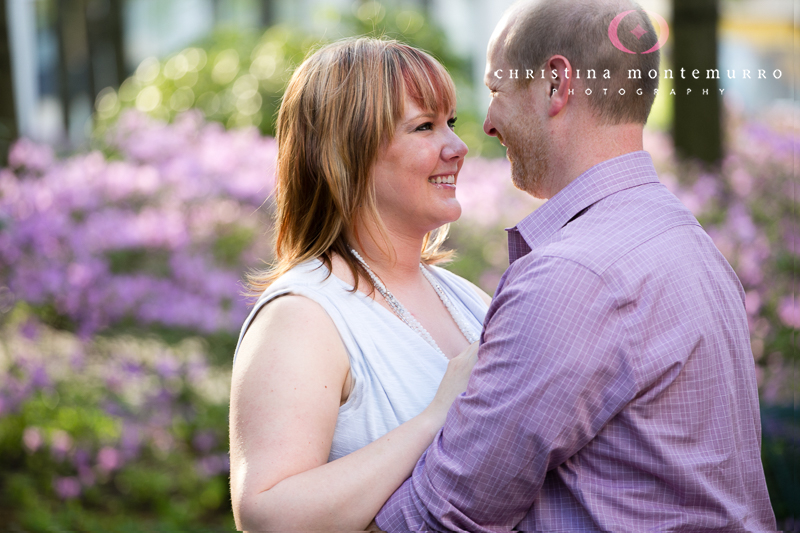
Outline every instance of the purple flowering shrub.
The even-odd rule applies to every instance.
[[[200,339],[188,339],[172,347],[154,339],[122,336],[84,340],[76,335],[45,326],[18,307],[0,329],[0,450],[3,460],[0,488],[0,528],[33,531],[74,530],[78,531],[149,530],[156,524],[162,529],[233,528],[228,492],[227,413],[230,371],[209,365]]]
[[[124,114],[106,142],[117,154],[108,158],[98,151],[78,155],[56,162],[48,149],[21,140],[11,149],[10,168],[0,171],[0,282],[5,300],[24,301],[51,323],[71,327],[85,337],[109,326],[125,323],[186,329],[206,334],[237,331],[248,311],[241,284],[242,272],[269,259],[269,206],[261,207],[272,191],[276,150],[274,140],[259,135],[255,129],[225,131],[220,124],[204,122],[198,112],[184,114],[171,124],[165,124],[136,113]]]
[[[727,131],[727,154],[718,172],[710,173],[688,166],[679,165],[669,151],[666,138],[659,141],[666,149],[656,162],[662,180],[692,211],[737,273],[745,291],[745,302],[762,399],[765,403],[791,405],[798,390],[790,368],[800,359],[797,331],[800,327],[800,303],[794,291],[798,278],[797,261],[800,256],[800,228],[797,217],[797,181],[798,163],[795,155],[800,148],[799,132],[785,111],[777,108],[763,114],[758,120],[746,121],[729,108]]]

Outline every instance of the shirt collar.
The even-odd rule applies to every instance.
[[[578,213],[600,200],[622,190],[650,183],[658,183],[658,178],[650,154],[644,151],[637,151],[613,158],[591,167],[514,227],[507,229],[509,233],[509,258],[511,263],[548,239]]]

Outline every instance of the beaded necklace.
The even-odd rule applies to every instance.
[[[381,295],[395,314],[410,328],[414,331],[444,357],[444,354],[432,337],[419,322],[386,287],[374,273],[366,262],[354,249],[350,248],[350,252],[366,271],[376,289]],[[420,269],[426,280],[430,283],[464,336],[470,344],[478,340],[478,336],[472,329],[459,311],[453,304],[443,289],[426,267],[420,262]]]

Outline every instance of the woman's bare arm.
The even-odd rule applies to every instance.
[[[346,352],[333,322],[318,304],[301,296],[287,296],[270,303],[256,318],[244,338],[233,373],[231,401],[231,486],[234,514],[238,528],[257,530],[334,529],[343,530],[363,530],[394,491],[406,478],[443,423],[450,404],[465,387],[476,349],[452,360],[447,371],[452,379],[445,379],[432,404],[422,413],[369,445],[331,463],[327,462],[349,363]]]

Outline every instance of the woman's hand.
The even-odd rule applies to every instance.
[[[426,410],[439,422],[439,426],[443,425],[449,408],[458,396],[465,391],[472,370],[477,360],[477,354],[480,341],[476,341],[458,355],[450,360],[444,376],[432,401]]]

